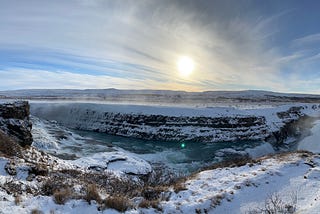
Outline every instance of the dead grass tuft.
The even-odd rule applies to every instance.
[[[145,199],[141,201],[138,206],[141,208],[147,208],[145,209],[152,208],[153,208],[159,211],[162,211],[162,207],[160,205],[160,201],[158,200],[150,200],[152,201],[148,200]]]
[[[29,171],[30,174],[34,174],[36,176],[40,175],[41,176],[47,176],[49,172],[48,167],[47,165],[38,163],[38,164],[35,165],[31,167],[31,169]]]
[[[91,201],[91,200],[95,200],[96,202],[101,203],[101,201],[102,201],[97,189],[97,186],[93,184],[89,184],[87,187],[85,196],[84,197],[84,198],[90,205]]]
[[[20,205],[21,201],[22,203],[22,199],[20,195],[15,195],[14,197],[14,201],[15,205],[18,205],[16,206]]]
[[[44,213],[40,210],[36,209],[32,209],[31,212],[31,214],[42,214]]]
[[[120,212],[124,212],[129,209],[132,208],[132,205],[127,197],[123,196],[112,196],[103,200],[102,205],[102,209],[111,208],[116,210]]]
[[[72,193],[70,189],[69,188],[63,189],[53,192],[55,193],[53,195],[54,201],[57,205],[58,204],[66,204],[64,203],[68,201],[68,200],[72,198]]]
[[[11,157],[22,157],[22,147],[16,142],[2,131],[0,129],[0,154],[1,152],[4,156]]]

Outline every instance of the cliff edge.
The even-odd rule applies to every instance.
[[[32,145],[33,140],[31,132],[32,125],[29,119],[30,109],[30,104],[26,101],[17,101],[10,103],[0,103],[0,128],[4,133],[12,138],[22,146]]]

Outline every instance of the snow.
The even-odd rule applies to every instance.
[[[187,190],[172,195],[170,200],[162,203],[164,209],[164,213],[192,213],[197,209],[206,210],[210,213],[245,213],[257,207],[263,207],[265,201],[269,195],[276,193],[280,195],[284,201],[289,201],[292,195],[297,194],[298,199],[297,208],[299,213],[317,213],[320,203],[318,200],[320,196],[320,181],[320,169],[319,164],[320,160],[320,156],[313,156],[310,160],[299,157],[299,153],[290,155],[285,155],[262,160],[261,163],[252,165],[248,164],[242,167],[230,168],[221,168],[213,170],[204,171],[200,173],[186,182],[186,186]],[[304,163],[309,161],[317,162],[316,167],[312,168]]]
[[[84,157],[70,162],[73,164],[90,169],[94,168],[98,170],[111,170],[118,173],[123,173],[139,175],[146,175],[151,173],[152,169],[151,165],[146,161],[135,156],[127,152],[126,153],[118,151],[114,152],[99,153],[92,155],[94,156]]]
[[[0,189],[0,198],[7,200],[0,200],[0,210],[2,214],[11,214],[15,213],[24,214],[30,214],[33,210],[37,210],[41,211],[46,214],[48,213],[63,214],[85,214],[89,213],[96,214],[94,213],[105,214],[117,214],[120,213],[112,209],[107,209],[103,211],[98,211],[97,204],[93,203],[90,206],[85,200],[71,200],[67,202],[63,205],[58,205],[53,201],[52,197],[44,196],[38,196],[34,197],[26,196],[22,197],[22,202],[18,205],[15,204],[13,196],[9,195],[4,191]]]
[[[309,153],[287,153],[259,159],[254,163],[249,163],[243,166],[219,168],[200,172],[188,178],[185,182],[186,189],[177,193],[172,190],[169,200],[160,202],[163,213],[195,213],[195,210],[207,211],[209,213],[245,213],[258,207],[262,207],[269,195],[276,193],[285,201],[290,201],[292,196],[297,196],[297,212],[302,214],[317,213],[320,208],[320,155],[312,155]],[[14,213],[30,213],[33,209],[37,209],[47,213],[53,212],[56,213],[120,213],[109,208],[103,211],[98,211],[98,205],[94,202],[89,204],[83,200],[71,200],[62,205],[55,204],[51,196],[34,196],[30,194],[25,194],[21,195],[21,203],[15,204],[13,195],[8,194],[7,192],[0,188],[0,207],[1,213],[9,214]],[[6,173],[1,171],[0,181],[2,184],[8,180],[27,183],[22,176],[11,176]],[[106,161],[121,160],[124,156],[115,154],[113,157],[108,156],[106,157],[101,154],[95,157],[98,165],[100,160]],[[137,208],[126,211],[127,214],[146,213],[155,213],[156,211],[152,208],[146,209]],[[8,161],[6,158],[1,158],[0,161],[1,170]],[[60,167],[73,167],[70,163],[60,164]],[[23,164],[17,166],[22,169]]]
[[[319,143],[320,135],[320,120],[319,120],[317,121],[316,121],[314,126],[312,127],[311,131],[311,135],[305,138],[301,141],[298,144],[298,150],[304,150],[316,153],[320,153],[320,141]]]

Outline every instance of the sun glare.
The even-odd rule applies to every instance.
[[[181,57],[178,61],[177,64],[178,70],[181,76],[183,77],[187,77],[193,72],[195,65],[193,59],[189,57],[183,56],[185,57]]]

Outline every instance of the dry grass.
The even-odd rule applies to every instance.
[[[69,188],[63,189],[55,191],[53,195],[54,201],[55,203],[60,204],[66,204],[64,203],[68,201],[68,200],[72,198],[72,193],[70,189]]]
[[[181,191],[187,190],[186,186],[184,182],[178,182],[174,184],[173,187],[175,193],[177,193]]]
[[[145,209],[152,208],[159,210],[157,211],[162,211],[162,209],[160,205],[160,201],[158,200],[150,200],[152,201],[144,199],[139,203],[138,207],[139,206],[141,208],[147,208]]]
[[[22,157],[22,147],[16,142],[2,131],[0,129],[0,152],[3,156],[10,157]]]
[[[84,197],[84,198],[90,205],[91,201],[91,200],[95,200],[96,202],[101,203],[101,201],[102,201],[97,189],[97,186],[93,184],[89,184],[87,187],[85,196]]]
[[[157,200],[161,198],[161,194],[169,189],[168,188],[167,186],[162,186],[158,185],[160,186],[154,187],[146,186],[142,189],[141,194],[142,197],[145,197],[143,198],[150,201],[154,200]]]
[[[31,212],[31,214],[42,214],[44,213],[40,210],[36,209],[32,209]]]
[[[15,195],[14,197],[14,201],[15,205],[18,205],[16,206],[20,205],[21,201],[22,203],[22,199],[20,195]]]
[[[102,209],[111,208],[116,210],[120,212],[124,212],[129,209],[132,208],[132,204],[131,204],[129,199],[127,197],[123,196],[112,196],[103,200],[102,205]]]
[[[196,172],[197,173],[201,171],[217,169],[217,168],[221,168],[232,167],[230,168],[237,167],[244,166],[244,165],[252,163],[257,163],[257,161],[249,157],[245,156],[246,157],[239,157],[231,159],[217,163],[207,167],[202,168],[200,171]]]
[[[40,163],[32,167],[31,168],[29,171],[29,173],[34,174],[36,176],[40,175],[41,176],[47,176],[49,172],[48,168],[49,167],[44,164],[40,164]]]

